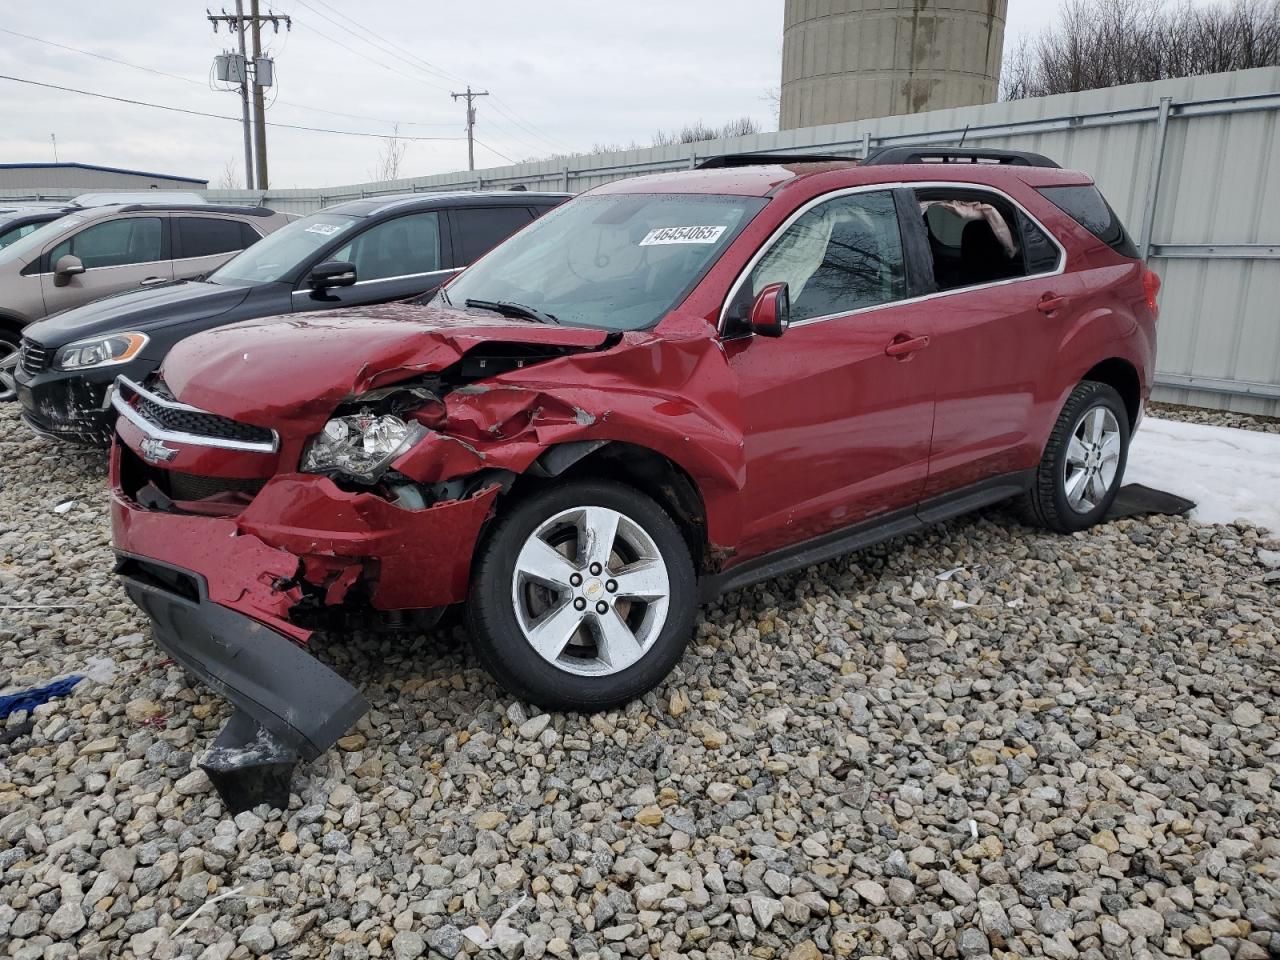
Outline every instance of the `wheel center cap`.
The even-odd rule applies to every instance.
[[[583,592],[585,596],[591,599],[597,599],[604,591],[604,584],[598,579],[591,579],[583,586]]]

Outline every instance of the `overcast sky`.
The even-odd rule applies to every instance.
[[[468,83],[494,94],[478,100],[477,167],[612,144],[647,143],[654,132],[700,119],[716,125],[747,113],[771,130],[775,119],[766,94],[779,85],[783,0],[654,0],[625,4],[562,0],[472,0],[466,3],[389,0],[262,0],[262,9],[292,15],[293,31],[263,37],[276,59],[277,83],[267,121],[387,135],[398,120],[401,135],[438,139],[410,143],[401,169],[404,177],[465,168],[464,108],[448,96]],[[231,42],[224,27],[216,36],[205,17],[205,0],[63,0],[53,17],[40,4],[11,4],[0,24],[0,75],[237,118],[239,95],[210,88],[211,58]],[[52,161],[54,133],[59,159],[208,178],[217,187],[228,164],[243,177],[243,153],[240,123],[173,113],[0,80],[0,162]],[[271,186],[326,186],[370,180],[381,144],[378,139],[269,127]],[[1007,45],[1050,24],[1061,0],[1011,0]],[[148,68],[144,71],[64,49],[70,47]]]

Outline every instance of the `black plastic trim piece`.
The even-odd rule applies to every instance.
[[[209,600],[205,578],[184,569],[147,558],[120,553],[117,568],[129,597],[152,619],[155,642],[178,663],[213,688],[285,746],[310,761],[331,747],[370,707],[360,692],[289,638],[244,615]],[[199,599],[194,601],[167,584],[179,577],[195,583]],[[148,575],[147,568],[158,568],[157,575]]]
[[[710,602],[720,595],[886,541],[1018,495],[1031,487],[1035,471],[1027,470],[992,478],[922,502],[913,507],[889,512],[862,522],[744,562],[721,573],[704,577],[699,586],[701,602]]]
[[[1023,151],[924,145],[912,146],[886,147],[876,151],[862,161],[862,165],[871,166],[932,163],[958,163],[979,164],[986,163],[998,165],[1038,167],[1060,169],[1060,164],[1041,154]]]
[[[842,155],[800,154],[760,153],[744,153],[742,154],[728,154],[708,158],[699,162],[694,169],[701,170],[733,168],[760,165],[784,165],[790,163],[821,163],[834,162],[859,163],[858,158]]]

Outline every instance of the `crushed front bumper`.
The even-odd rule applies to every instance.
[[[228,699],[237,710],[203,764],[230,809],[245,809],[258,803],[288,804],[288,777],[297,759],[311,759],[328,749],[368,708],[360,693],[304,650],[311,633],[295,616],[342,608],[355,588],[367,606],[380,611],[435,609],[465,600],[475,544],[498,496],[497,486],[467,498],[413,510],[398,506],[374,494],[345,492],[323,476],[281,473],[265,481],[248,503],[205,514],[193,512],[202,502],[168,501],[165,509],[143,507],[138,486],[152,491],[164,471],[146,465],[131,449],[117,442],[111,453],[111,514],[118,569],[130,598],[152,619],[156,643],[179,663]],[[133,427],[121,420],[121,436]]]

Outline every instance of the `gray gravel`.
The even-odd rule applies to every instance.
[[[1268,433],[1280,433],[1280,418],[1196,407],[1178,404],[1158,403],[1148,403],[1145,411],[1152,416],[1172,420],[1218,426],[1223,426]]]
[[[707,610],[680,669],[659,691],[613,714],[548,716],[503,696],[452,636],[395,644],[371,639],[321,643],[321,654],[356,680],[374,706],[359,728],[297,778],[290,809],[227,816],[193,761],[226,719],[224,704],[163,662],[111,575],[101,458],[26,437],[8,411],[0,416],[0,691],[90,669],[99,678],[35,712],[35,730],[0,748],[0,944],[6,957],[423,957],[427,956],[776,958],[1046,956],[1059,960],[1196,956],[1200,960],[1261,960],[1280,951],[1280,719],[1279,542],[1248,526],[1212,527],[1181,520],[1124,521],[1067,539],[1029,531],[1000,509],[736,594]]]

